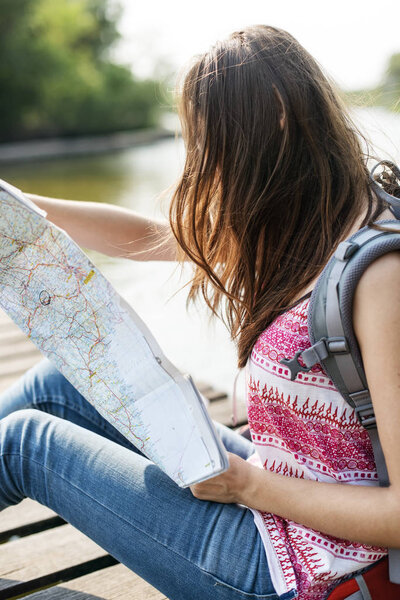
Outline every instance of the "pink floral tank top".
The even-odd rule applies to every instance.
[[[296,351],[310,347],[307,325],[308,297],[275,319],[258,338],[246,367],[248,421],[256,453],[248,460],[261,467],[289,477],[305,478],[325,482],[371,486],[379,485],[369,437],[358,421],[353,410],[344,400],[319,364],[308,373],[300,373],[295,381],[291,381],[289,371],[278,362],[283,358],[292,358]],[[387,549],[368,546],[335,538],[273,514],[252,509],[256,525],[262,537],[273,583],[278,594],[296,591],[298,600],[321,600],[326,598],[330,590],[350,573],[364,568],[387,554]]]

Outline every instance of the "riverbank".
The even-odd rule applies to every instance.
[[[173,129],[161,127],[143,130],[119,132],[100,136],[86,136],[70,138],[56,138],[18,142],[0,144],[0,164],[20,162],[53,158],[63,158],[73,156],[99,154],[141,146],[165,139],[172,138],[176,135]]]
[[[236,372],[236,349],[225,326],[219,321],[208,321],[208,313],[199,302],[186,311],[187,288],[183,287],[192,276],[189,263],[182,276],[173,263],[151,261],[145,262],[115,259],[92,253],[91,258],[122,296],[126,298],[145,321],[159,342],[164,352],[181,370],[191,373],[195,379],[209,382],[216,388],[231,391]],[[150,218],[167,219],[169,192],[160,197],[160,191],[169,189],[182,173],[185,157],[184,141],[171,138],[136,148],[90,156],[78,156],[68,158],[4,164],[0,170],[0,177],[24,191],[56,197],[110,203],[130,209]],[[389,158],[400,165],[400,116],[380,109],[357,109],[353,115],[358,125],[372,141],[380,158]],[[237,395],[245,400],[245,385],[239,382]]]

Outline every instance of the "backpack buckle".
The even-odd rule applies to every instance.
[[[299,363],[298,358],[302,353],[304,351],[300,350],[295,353],[294,357],[290,359],[284,358],[278,362],[284,365],[289,369],[291,377],[290,377],[292,381],[296,379],[298,372],[309,372],[312,367],[304,367]]]
[[[299,372],[309,372],[313,366],[324,361],[331,354],[347,354],[349,350],[346,339],[343,337],[332,337],[328,338],[322,338],[310,347],[302,351],[300,350],[296,352],[293,358],[289,359],[285,358],[279,361],[279,362],[287,367],[291,374],[291,380],[295,380]],[[300,355],[306,366],[304,367],[299,363],[298,359]]]
[[[345,337],[331,337],[327,338],[324,338],[326,345],[328,349],[329,353],[338,355],[345,354],[349,354],[349,348]]]
[[[318,363],[321,363],[328,358],[330,354],[340,355],[349,353],[349,350],[346,338],[342,337],[330,337],[328,338],[324,337],[302,352],[302,358],[307,367],[311,367]]]
[[[368,390],[363,390],[349,395],[352,400],[356,405],[355,408],[355,412],[360,423],[363,427],[367,429],[371,429],[376,427],[376,420],[374,412],[373,405],[370,399],[370,395]],[[363,399],[368,401],[357,405],[357,400],[362,401]]]

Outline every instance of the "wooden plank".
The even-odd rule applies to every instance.
[[[11,506],[0,512],[0,533],[13,529],[24,526],[31,523],[35,523],[55,516],[57,515],[50,509],[33,500],[26,498],[17,505]]]
[[[13,376],[16,378],[24,373],[35,364],[39,361],[41,357],[41,353],[31,353],[33,354],[25,355],[21,356],[17,354],[12,354],[7,358],[3,358],[0,363],[0,377],[8,377]]]
[[[0,313],[0,333],[3,334],[9,332],[18,332],[20,336],[24,336],[26,338],[25,334],[20,329],[11,318],[10,318],[3,312],[4,313]]]
[[[6,316],[5,315],[2,319],[0,316],[0,332],[2,333],[10,331],[17,331],[21,334],[19,335],[24,335],[20,328],[19,328],[15,322]]]
[[[34,534],[55,527],[65,524],[64,520],[49,509],[33,501],[26,499],[18,505],[10,507],[0,513],[0,544],[16,538]]]
[[[1,337],[0,350],[0,361],[6,360],[13,356],[23,357],[30,356],[34,356],[36,359],[42,355],[37,348],[29,340],[23,339],[24,338],[15,340],[15,343],[11,346],[8,344],[3,343],[3,337]]]
[[[54,573],[76,566],[85,561],[91,561],[107,555],[105,551],[86,536],[71,525],[68,524],[0,545],[0,598],[11,597],[4,591],[13,589],[17,584],[19,588],[24,587],[24,592],[26,587],[21,584],[35,580],[41,584],[36,583],[30,590],[39,588],[46,584],[46,579]],[[19,589],[19,594],[23,591]]]
[[[196,381],[196,385],[198,389],[203,395],[207,395],[207,393],[213,390],[213,388],[209,383],[202,381]]]
[[[4,310],[0,309],[0,325],[4,324],[2,323],[7,323],[12,322],[12,320],[7,314]]]
[[[89,598],[105,600],[168,600],[165,596],[122,564],[118,564],[50,588],[25,596],[26,600],[89,600]]]
[[[229,427],[232,427],[232,401],[230,397],[225,399],[209,403],[208,410],[213,420],[217,421],[226,425]],[[243,402],[239,401],[237,403],[237,425],[243,424],[247,422],[247,411],[246,406]]]
[[[228,396],[226,392],[212,388],[211,387],[204,395],[209,401],[210,402],[214,402],[226,399],[228,398]]]
[[[0,333],[1,337],[8,335],[13,335],[17,336],[17,334],[20,339],[26,338],[24,339],[28,339],[27,337],[17,325],[12,321],[9,321],[5,322],[0,322]]]
[[[15,343],[19,343],[20,341],[25,339],[27,345],[31,347],[35,347],[33,343],[25,337],[23,333],[18,330],[9,328],[5,331],[0,331],[0,342],[2,346],[11,348],[10,349],[12,352],[12,348]]]
[[[12,320],[7,317],[7,320],[0,320],[0,338],[3,346],[5,342],[14,344],[25,342],[26,347],[39,351],[31,340],[27,336]],[[15,350],[14,346],[12,349]]]

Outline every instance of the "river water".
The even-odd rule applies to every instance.
[[[225,327],[219,321],[211,320],[203,307],[192,307],[187,311],[185,305],[187,291],[183,287],[190,277],[190,268],[186,266],[183,272],[172,263],[154,262],[145,263],[107,257],[94,252],[89,252],[92,259],[124,297],[130,302],[154,333],[167,356],[182,370],[190,373],[198,380],[206,381],[221,389],[231,392],[236,369],[236,355],[234,346]],[[182,140],[168,139],[149,145],[110,154],[63,159],[42,160],[37,162],[2,165],[0,171],[1,178],[29,192],[57,197],[113,203],[134,209],[148,216],[160,217],[168,214],[168,194],[161,198],[159,193],[171,186],[181,170],[184,156]],[[369,109],[358,109],[354,114],[355,121],[364,133],[372,140],[377,156],[400,162],[400,116],[381,109]],[[244,396],[243,377],[237,390],[240,399]]]

